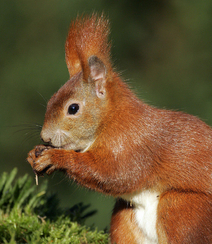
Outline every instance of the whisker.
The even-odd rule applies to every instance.
[[[48,99],[42,95],[39,91],[36,90],[36,91],[42,98],[45,102],[47,104],[48,103]],[[41,103],[41,105],[42,105],[42,104]],[[43,104],[43,106],[44,106],[44,105]],[[45,105],[45,107],[46,107],[46,106]]]
[[[40,132],[42,127],[43,126],[37,123],[24,123],[22,124],[15,125],[11,126],[8,127],[12,128],[18,128],[17,130],[13,132],[13,135],[20,133],[21,133],[22,136],[26,142],[31,139],[31,138],[36,137],[40,138]]]
[[[31,132],[38,132],[39,134],[40,130],[36,128],[30,128],[30,130],[29,132],[29,128],[24,128],[22,129],[17,130],[13,133],[16,134],[20,132],[26,132],[25,135],[29,134]]]
[[[59,135],[59,144],[61,147],[62,143],[62,138],[61,140],[62,135],[60,133]]]
[[[30,133],[30,132],[24,134],[24,136],[30,138],[34,136],[38,136],[41,134],[37,131],[33,131],[33,132]],[[40,138],[39,136],[38,138]]]
[[[40,139],[40,137],[38,133],[36,132],[35,132],[30,135],[23,137],[22,138],[19,145],[18,146],[19,149],[18,150],[21,155],[25,155],[26,153],[26,149],[25,145],[27,144],[31,144],[31,141],[36,138],[37,138],[37,141],[41,140]],[[38,143],[39,145],[39,142]],[[21,149],[23,150],[20,150]]]
[[[34,133],[22,139],[21,143],[22,145],[28,142],[37,137],[39,140],[39,134],[38,133]]]
[[[46,105],[45,105],[41,103],[38,104],[42,106],[45,108],[46,108]]]
[[[40,134],[41,128],[42,127],[36,126],[38,127],[32,126],[27,126],[29,127],[21,128],[13,132],[13,135],[23,132],[23,136],[24,134],[25,136],[33,133],[38,134]]]
[[[66,145],[69,141],[66,139],[69,139],[65,132],[63,131],[61,131],[61,135],[63,139],[63,143],[64,141]]]
[[[40,124],[29,123],[27,124],[20,124],[16,125],[6,126],[8,129],[8,127],[11,128],[21,127],[28,128],[37,128],[35,129],[40,128],[42,128],[42,125]]]

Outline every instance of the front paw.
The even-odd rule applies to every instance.
[[[52,148],[51,147],[42,145],[38,145],[32,150],[28,153],[28,157],[27,160],[30,164],[36,174],[41,175],[43,175],[43,173],[51,174],[52,172],[56,170],[56,166],[57,165],[53,164],[52,155],[52,150],[56,150]]]

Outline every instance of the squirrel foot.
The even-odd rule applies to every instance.
[[[53,165],[51,158],[51,151],[54,150],[52,147],[43,145],[38,145],[32,150],[28,153],[28,157],[27,160],[30,164],[34,171],[37,175],[43,175],[44,173],[49,174],[54,173],[52,172],[56,170],[56,165]]]

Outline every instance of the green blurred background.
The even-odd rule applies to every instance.
[[[43,123],[46,103],[53,93],[67,81],[69,77],[65,62],[64,45],[70,22],[79,14],[104,11],[110,18],[111,27],[112,51],[113,60],[116,68],[141,99],[156,107],[181,110],[198,116],[212,126],[212,68],[212,1],[182,0],[124,0],[120,1],[108,0],[44,0],[40,1],[18,0],[0,1],[0,112],[0,153],[1,167],[0,172],[9,171],[14,167],[18,167],[19,175],[27,173],[34,177],[32,170],[26,161],[27,154],[35,145],[40,143],[38,125]],[[58,172],[50,176],[45,176],[49,181],[49,191],[58,193],[62,207],[69,207],[80,201],[92,204],[90,209],[98,209],[98,213],[87,221],[88,226],[94,223],[100,230],[109,225],[110,217],[114,199],[80,188]],[[43,179],[39,179],[40,185]]]

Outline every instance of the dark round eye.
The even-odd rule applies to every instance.
[[[79,109],[79,104],[74,104],[76,103],[72,104],[68,107],[68,113],[69,115],[73,115],[77,113]]]

